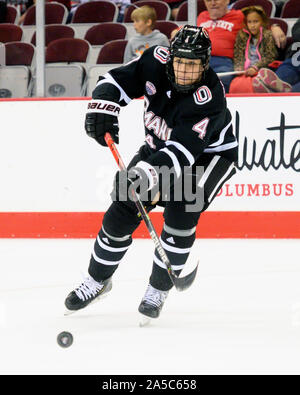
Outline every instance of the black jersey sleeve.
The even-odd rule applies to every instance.
[[[93,97],[100,85],[105,84],[110,84],[117,88],[119,92],[119,104],[124,106],[130,102],[133,98],[139,98],[144,95],[146,81],[152,79],[153,75],[158,76],[159,80],[156,84],[160,85],[164,84],[164,80],[166,76],[165,73],[161,74],[161,70],[164,69],[168,54],[168,47],[155,46],[148,49],[139,57],[120,67],[115,68],[111,70],[102,77],[101,76],[93,93]]]

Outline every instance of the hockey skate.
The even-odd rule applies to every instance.
[[[138,310],[142,315],[140,323],[140,326],[145,326],[151,323],[151,319],[158,318],[161,310],[163,306],[164,302],[168,295],[168,291],[161,291],[156,289],[149,284],[147,288],[146,292],[139,306]]]
[[[68,295],[65,301],[65,305],[67,309],[64,315],[69,315],[85,307],[90,304],[103,298],[109,293],[112,288],[112,282],[111,277],[103,281],[99,282],[95,281],[91,276],[87,276],[84,280],[82,284]]]

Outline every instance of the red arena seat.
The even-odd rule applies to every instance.
[[[110,22],[114,22],[117,20],[118,12],[118,8],[114,3],[110,1],[103,0],[101,1],[93,1],[81,4],[77,7],[72,18],[72,23],[91,23]]]
[[[100,49],[96,64],[102,64],[119,63],[119,64],[123,63],[124,59],[124,54],[127,43],[127,40],[116,40],[108,42]]]
[[[147,5],[154,8],[156,12],[157,16],[157,20],[170,20],[171,10],[168,4],[162,1],[156,0],[150,1],[152,0],[139,0],[134,3],[135,6],[140,7]]]
[[[21,42],[9,42],[5,44],[5,46],[6,66],[15,65],[20,65],[31,66],[34,57],[35,51],[35,49],[33,45],[29,43]]]
[[[261,6],[264,10],[267,16],[270,17],[274,17],[276,8],[274,3],[270,0],[239,0],[234,3],[232,8],[238,10],[236,9],[241,9],[245,7],[252,6]]]
[[[180,5],[178,9],[178,13],[175,20],[178,21],[187,21],[188,19],[188,2],[186,1]],[[202,12],[207,10],[204,2],[204,0],[197,0],[197,15]]]
[[[62,4],[58,3],[52,3],[48,2],[46,3],[45,4],[45,24],[63,24],[65,23],[67,18],[68,12],[67,8]],[[23,25],[35,25],[36,23],[36,17],[35,12],[36,8],[33,4],[27,11],[24,20]]]
[[[66,63],[75,62],[86,62],[89,54],[90,46],[88,42],[82,39],[74,38],[63,38],[52,41],[48,44],[46,51],[46,63],[57,62],[68,62]]]
[[[0,25],[0,42],[5,43],[15,41],[21,41],[23,35],[23,31],[21,27],[17,25],[10,23],[3,23],[1,24]]]
[[[283,18],[299,18],[300,16],[300,1],[298,0],[288,0],[283,6],[280,17]]]
[[[91,45],[102,45],[107,42],[119,39],[125,39],[127,33],[127,29],[125,25],[121,23],[113,22],[107,22],[99,24],[93,26],[88,29],[84,37],[84,39],[88,41]]]
[[[20,16],[20,14],[19,9],[12,5],[7,5],[6,23],[13,23],[13,24],[17,23],[18,20]]]
[[[171,33],[173,30],[178,28],[178,25],[175,23],[171,21],[157,21],[155,27],[157,29],[162,33],[165,34],[170,40]]]
[[[45,28],[45,46],[48,46],[49,43],[60,38],[74,38],[75,33],[73,28],[71,26],[60,24],[55,24],[51,25],[46,25]],[[31,42],[31,43],[36,46],[36,33],[35,31],[32,37]]]

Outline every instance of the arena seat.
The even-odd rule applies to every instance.
[[[283,31],[285,35],[287,35],[288,29],[288,25],[286,21],[284,19],[280,18],[275,18],[269,18],[269,25],[276,24],[278,24]]]
[[[45,24],[65,24],[68,15],[68,11],[66,7],[62,4],[54,2],[46,2],[45,5]],[[29,7],[26,13],[23,23],[24,26],[29,25],[35,25],[36,23],[36,17],[35,13],[36,7],[35,5],[31,5],[33,6]]]
[[[6,65],[13,66],[17,65],[21,65],[31,67],[33,62],[35,53],[35,49],[33,45],[29,43],[19,42],[20,41],[16,42],[9,42],[5,44],[6,58]]]
[[[45,82],[46,88],[46,96],[51,97],[70,97],[83,96],[85,92],[85,85],[86,71],[85,66],[88,61],[90,52],[90,44],[85,40],[74,38],[62,38],[50,42],[46,50]]]
[[[140,7],[147,5],[154,8],[156,12],[157,16],[157,20],[168,20],[170,19],[171,11],[170,6],[166,3],[162,1],[158,0],[150,1],[152,0],[139,0],[134,3],[135,6]]]
[[[20,13],[18,8],[12,5],[7,4],[9,5],[7,5],[6,23],[13,23],[13,24],[17,23],[18,20],[20,16]]]
[[[103,45],[107,42],[119,39],[125,39],[127,34],[127,29],[125,25],[121,23],[115,22],[104,22],[106,23],[101,23],[93,26],[89,28],[84,37],[84,39],[92,45]]]
[[[72,1],[70,0],[50,0],[50,2],[55,2],[63,4],[67,9],[69,12],[71,9],[71,5]]]
[[[89,28],[83,38],[91,44],[91,54],[89,64],[96,64],[97,58],[100,50],[106,42],[117,40],[120,39],[125,39],[127,36],[127,29],[126,25],[121,23],[115,22],[106,22],[94,25]]]
[[[132,23],[131,16],[132,12],[137,8],[139,8],[136,5],[132,4],[130,6],[125,9],[124,17],[123,19],[123,23]]]
[[[99,64],[110,64],[119,63],[119,64],[123,63],[125,49],[128,41],[126,40],[115,40],[106,43],[103,46],[100,50],[99,53],[96,63]]]
[[[280,17],[283,18],[299,18],[300,16],[300,4],[299,0],[288,0],[283,6]]]
[[[72,18],[71,23],[91,23],[112,22],[116,22],[118,15],[118,9],[116,5],[110,1],[103,0],[99,1],[93,1],[85,3],[80,4],[76,9]]]
[[[50,42],[46,50],[46,63],[56,62],[63,62],[67,63],[74,62],[79,62],[83,63],[87,62],[88,57],[89,53],[90,47],[89,43],[85,40],[76,38],[61,38]]]
[[[275,15],[276,8],[274,3],[270,0],[237,0],[233,5],[232,9],[236,9],[237,10],[250,6],[261,6],[264,10],[267,16],[270,17],[274,17]]]
[[[5,61],[6,65],[1,65],[0,82],[0,97],[4,98],[15,97],[27,97],[31,95],[32,85],[32,73],[31,69],[35,58],[35,49],[32,44],[21,42],[9,42],[5,44]]]
[[[58,24],[54,24],[52,25],[45,25],[45,46],[48,46],[49,43],[60,38],[74,38],[75,34],[74,29],[68,25]],[[31,39],[31,43],[36,46],[36,33],[35,31]]]
[[[175,19],[175,21],[187,21],[188,19],[188,2],[186,1],[179,6],[177,15]],[[202,12],[207,10],[204,2],[204,0],[197,0],[197,15]]]
[[[70,65],[62,64],[59,65],[55,64],[47,64],[45,68],[45,89],[47,97],[77,97],[85,95],[85,85],[86,71],[81,65],[77,64],[68,64]]]
[[[112,69],[123,65],[122,63],[118,64],[114,63],[115,64],[100,64],[90,67],[88,73],[86,83],[86,95],[88,96],[92,96],[92,93],[95,88],[96,85],[99,77],[100,76],[105,74]]]
[[[169,21],[157,21],[155,27],[157,29],[162,33],[165,34],[170,40],[171,33],[173,30],[178,28],[178,26],[175,22]]]
[[[21,27],[12,23],[3,23],[1,24],[0,25],[0,42],[4,43],[16,41],[22,41],[23,31]]]

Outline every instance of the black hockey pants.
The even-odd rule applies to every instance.
[[[212,154],[204,154],[190,170],[191,177],[194,200],[187,200],[184,192],[181,200],[171,198],[169,201],[157,203],[164,206],[164,224],[161,236],[161,242],[177,275],[183,268],[195,240],[196,228],[201,213],[206,210],[225,182],[234,175],[236,171],[233,162],[221,156]],[[113,202],[105,214],[102,225],[94,245],[89,267],[89,273],[95,280],[100,281],[111,277],[132,242],[132,234],[139,225],[141,221],[134,203],[129,206],[123,202]],[[166,269],[157,252],[154,252],[152,272],[150,278],[150,283],[154,288],[165,291],[173,287]],[[132,167],[140,160],[144,159],[142,148],[127,167]]]

